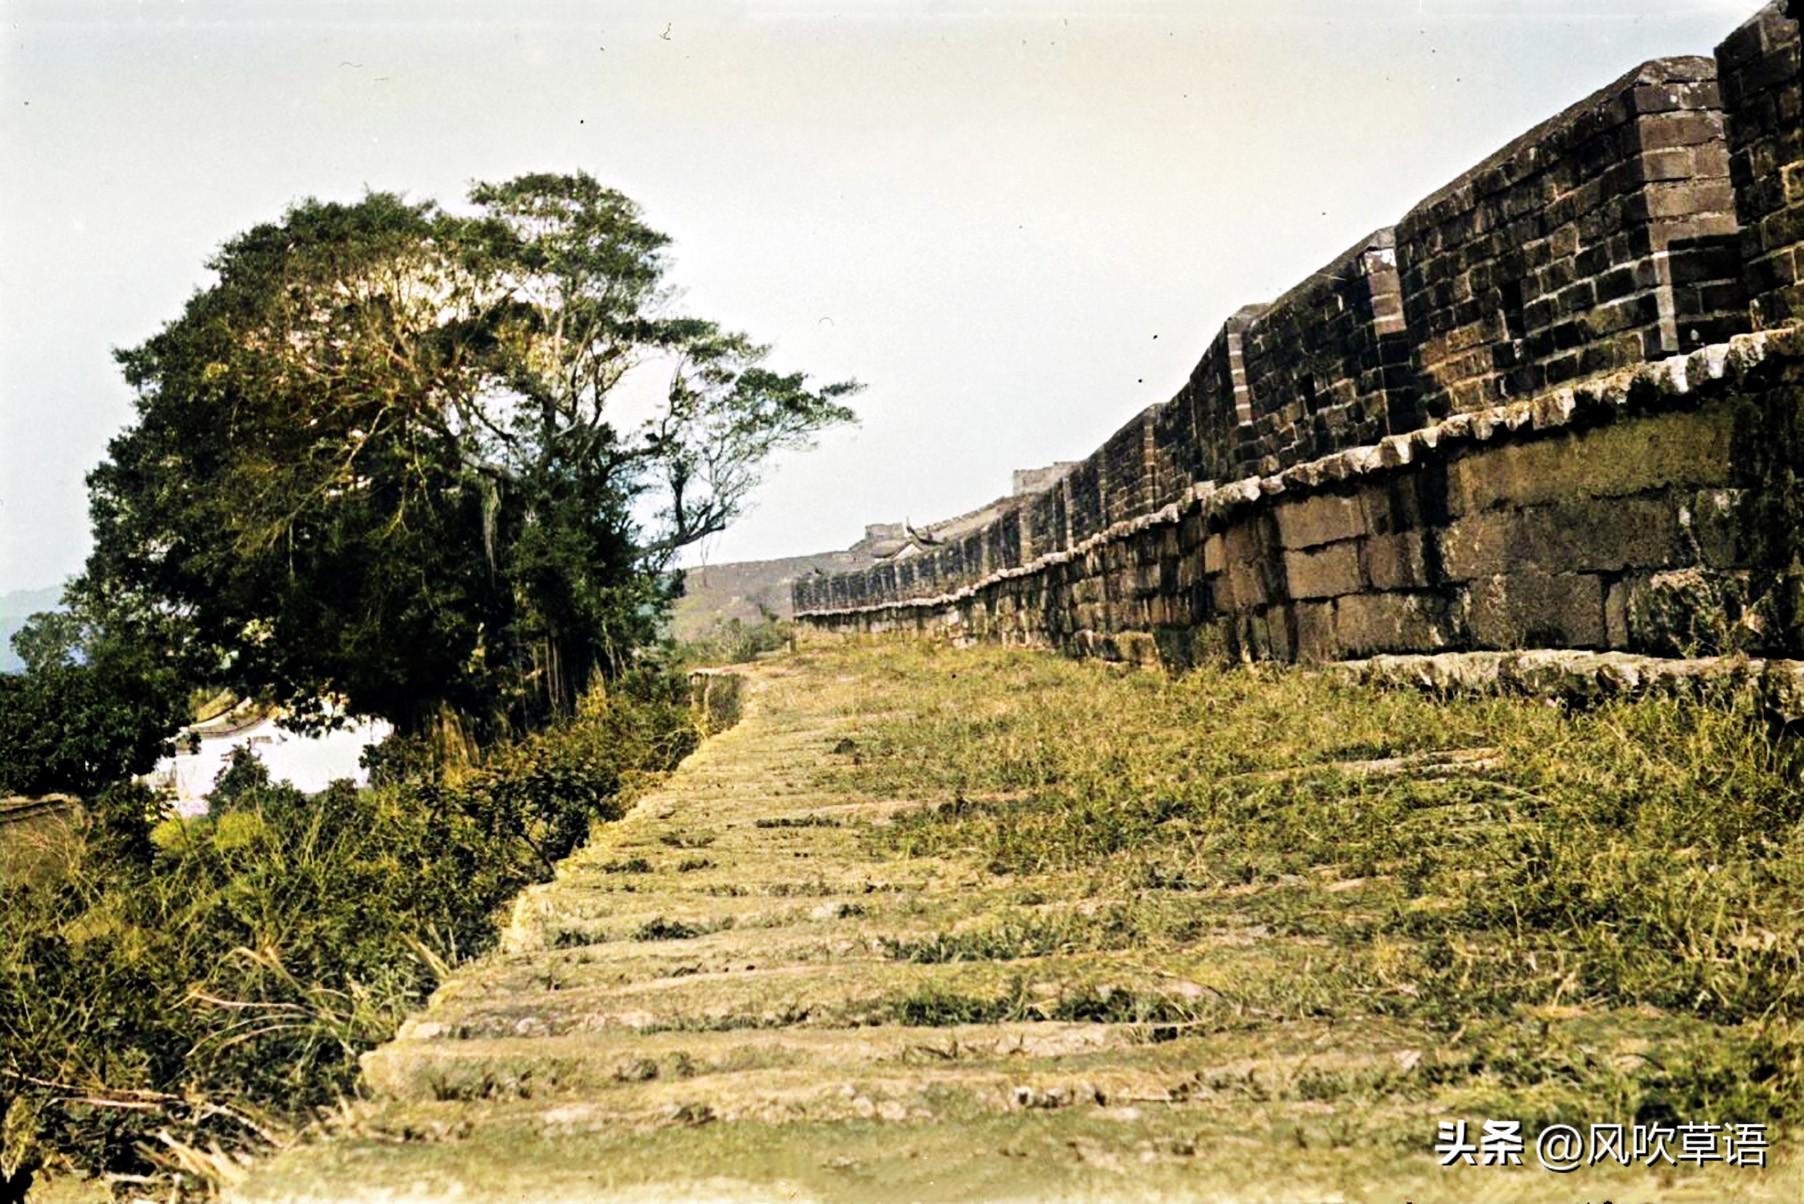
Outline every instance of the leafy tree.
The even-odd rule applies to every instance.
[[[32,616],[13,638],[13,646],[26,665],[23,674],[0,674],[0,794],[70,793],[92,801],[108,785],[149,770],[171,746],[171,739],[187,717],[186,672],[163,645],[147,639],[127,621],[104,626],[87,611],[47,612]]]
[[[463,214],[377,192],[352,205],[308,201],[228,242],[210,264],[218,278],[151,340],[118,355],[138,398],[137,418],[89,478],[96,544],[83,587],[135,599],[184,625],[187,650],[225,685],[282,702],[302,721],[330,722],[323,699],[425,731],[446,708],[498,728],[566,711],[595,671],[616,672],[653,633],[670,590],[665,570],[676,550],[722,528],[739,513],[769,456],[852,416],[842,402],[856,383],[820,385],[764,367],[769,348],[713,323],[674,312],[664,236],[646,226],[632,201],[578,172],[477,185]],[[648,418],[633,424],[620,418],[623,385],[658,370],[668,374]]]

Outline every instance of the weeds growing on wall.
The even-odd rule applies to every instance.
[[[1089,949],[1177,950],[1221,930],[1255,934],[1267,971],[1221,985],[1209,999],[1216,1012],[1237,1017],[1387,1017],[1440,1029],[1463,1078],[1503,1098],[1494,1114],[1596,1121],[1611,1113],[1702,1121],[1795,1121],[1804,1115],[1804,1030],[1790,1019],[1804,1001],[1804,752],[1776,740],[1748,696],[1616,701],[1584,711],[1536,698],[1449,699],[1344,684],[1290,668],[1203,668],[1179,678],[1001,650],[954,650],[894,644],[851,653],[845,671],[866,682],[856,757],[842,757],[827,773],[876,797],[924,800],[868,837],[891,855],[969,856],[1018,890],[1022,906],[957,931],[891,943],[889,955],[907,961],[1028,958]],[[1582,1032],[1656,1034],[1660,1051],[1620,1056]]]
[[[698,739],[681,682],[646,675],[587,699],[576,719],[492,752],[480,766],[432,771],[420,749],[385,748],[372,790],[340,783],[312,796],[271,780],[255,759],[239,759],[221,777],[210,818],[158,820],[153,798],[139,786],[117,787],[99,799],[73,843],[69,873],[53,883],[0,882],[0,1174],[19,1188],[33,1171],[47,1168],[109,1174],[140,1192],[173,1196],[231,1175],[239,1154],[354,1090],[358,1053],[384,1040],[449,967],[492,943],[497,909],[583,840],[593,822],[613,818],[639,779],[673,768]]]

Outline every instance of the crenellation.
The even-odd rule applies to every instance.
[[[1018,506],[1007,508],[982,530],[983,560],[987,571],[1019,567],[1023,562],[1023,510]]]
[[[1238,656],[1316,660],[1465,648],[1610,647],[1643,654],[1706,649],[1795,654],[1804,634],[1769,609],[1774,568],[1750,524],[1766,481],[1750,477],[1739,448],[1761,437],[1750,400],[1804,389],[1804,330],[1749,336],[1681,358],[1617,373],[1567,392],[1450,417],[1390,442],[1408,452],[1356,447],[1269,477],[1196,487],[1185,500],[915,605],[813,612],[808,621],[832,629],[909,629],[1046,644],[1098,655],[1181,661],[1207,648]]]
[[[1174,397],[1150,410],[1149,438],[1149,488],[1147,504],[1149,509],[1157,509],[1177,499],[1205,474],[1193,386],[1187,382]]]
[[[1151,509],[1156,491],[1154,457],[1154,427],[1156,406],[1135,415],[1105,442],[1100,452],[1103,477],[1102,491],[1104,526],[1120,522]]]
[[[1426,411],[1434,416],[1475,409],[1572,380],[1688,350],[1740,333],[1747,325],[1739,268],[1738,230],[1713,59],[1688,57],[1656,60],[1641,66],[1529,132],[1412,210],[1397,226],[1397,245],[1405,312]]]
[[[1193,371],[1186,388],[1195,414],[1193,421],[1199,443],[1196,455],[1199,467],[1195,480],[1230,481],[1248,475],[1244,469],[1253,457],[1252,430],[1253,411],[1244,358],[1246,330],[1265,309],[1262,304],[1242,307],[1223,324]]]
[[[1386,228],[1366,237],[1261,312],[1246,328],[1243,345],[1250,429],[1240,442],[1247,456],[1236,466],[1266,475],[1345,447],[1371,443],[1385,435],[1409,430],[1421,425],[1399,284],[1393,231]]]
[[[1106,478],[1103,466],[1104,453],[1100,450],[1081,462],[1064,478],[1069,536],[1071,543],[1076,544],[1102,531],[1107,525],[1107,510],[1103,492]]]
[[[959,579],[966,581],[981,580],[990,570],[987,560],[984,532],[980,529],[964,536],[958,543],[959,553]]]
[[[1036,556],[1060,550],[1068,546],[1068,530],[1066,516],[1066,491],[1062,480],[1031,499],[1028,511],[1028,540]]]
[[[1011,474],[1011,496],[1016,498],[1043,493],[1053,485],[1073,466],[1072,462],[1060,461],[1040,468],[1014,470]]]
[[[1741,254],[1753,325],[1758,330],[1804,319],[1804,85],[1801,80],[1799,20],[1785,16],[1777,3],[1768,5],[1726,39],[1716,50],[1725,106],[1729,113],[1729,172],[1742,222]]]

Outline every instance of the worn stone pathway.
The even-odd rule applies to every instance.
[[[903,859],[873,851],[865,828],[928,800],[874,799],[824,790],[822,768],[860,737],[858,711],[832,658],[801,655],[750,668],[744,720],[705,744],[666,783],[519,902],[502,951],[457,971],[397,1039],[364,1059],[371,1100],[355,1106],[337,1131],[289,1150],[228,1191],[234,1201],[898,1200],[1205,1199],[1257,1200],[1554,1198],[1546,1172],[1442,1172],[1428,1151],[1444,1107],[1419,1094],[1374,1092],[1355,1109],[1310,1097],[1308,1074],[1362,1075],[1378,1085],[1419,1062],[1436,1038],[1388,1021],[1149,1024],[1108,1019],[1111,991],[1143,1000],[1206,1001],[1211,986],[1267,971],[1277,955],[1256,927],[1219,926],[1178,957],[1129,950],[922,965],[893,957],[893,942],[970,928],[996,904],[997,882],[980,866],[953,858]],[[1016,991],[1024,1001],[1019,1020],[961,1016],[959,1001]],[[1722,1184],[1683,1191],[1646,1173],[1615,1184],[1658,1189],[1659,1198],[1719,1198]],[[1041,1004],[1100,999],[1099,1019]],[[1046,906],[1086,907],[1045,881]],[[1577,1200],[1608,1184],[1591,1178]]]

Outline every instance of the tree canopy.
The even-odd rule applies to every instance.
[[[170,738],[187,719],[186,673],[165,644],[121,615],[104,627],[82,613],[48,612],[33,615],[11,640],[26,668],[23,673],[0,673],[0,795],[35,795],[61,791],[92,799],[109,784],[150,771],[158,757],[171,749]]]
[[[843,402],[857,383],[820,384],[766,367],[769,347],[675,308],[665,236],[647,226],[631,200],[582,174],[530,176],[474,187],[464,212],[377,192],[351,204],[307,201],[229,241],[209,264],[218,278],[152,339],[117,355],[138,397],[136,418],[89,477],[96,550],[76,591],[180,627],[187,657],[225,685],[284,704],[295,717],[327,721],[331,702],[417,730],[445,707],[483,721],[520,723],[567,707],[595,670],[612,671],[651,636],[669,592],[666,571],[676,550],[723,528],[740,512],[770,456],[852,416]],[[657,373],[648,417],[622,419],[622,384]]]

